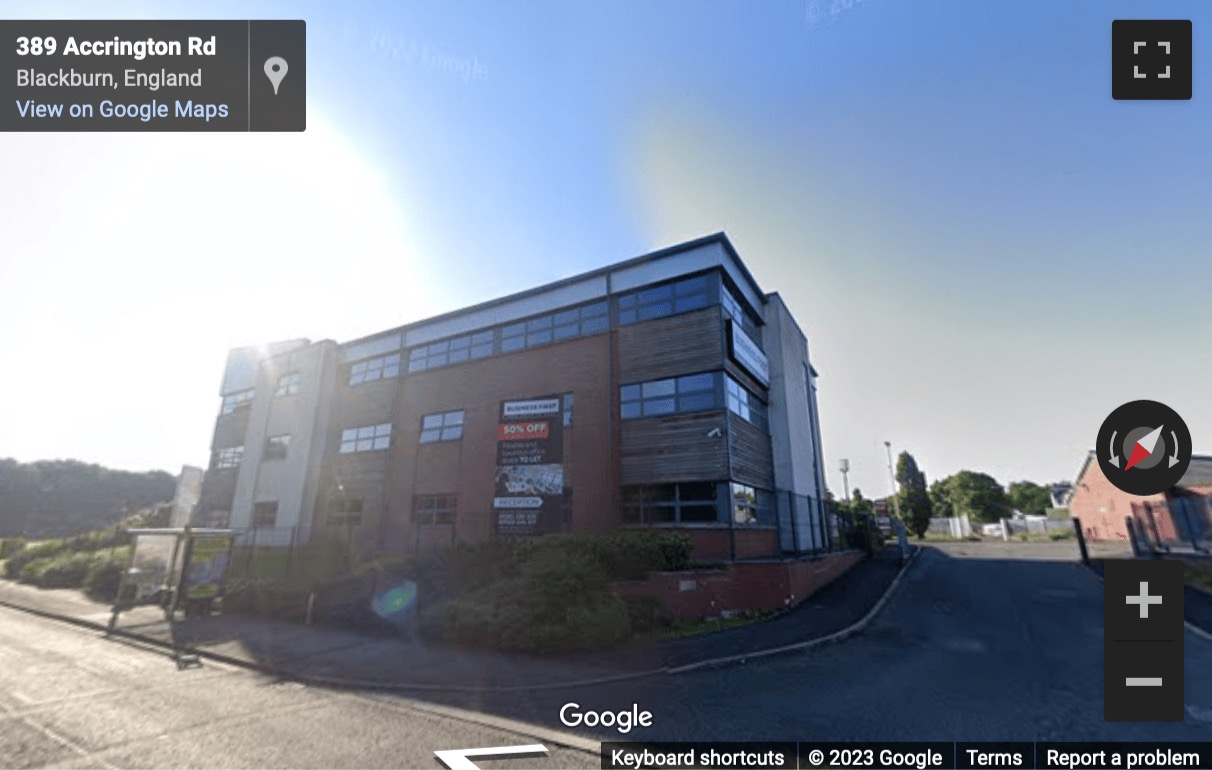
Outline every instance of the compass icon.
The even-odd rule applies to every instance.
[[[1096,456],[1106,478],[1120,490],[1138,496],[1148,496],[1162,493],[1179,483],[1191,460],[1191,438],[1186,424],[1172,408],[1158,402],[1147,400],[1138,400],[1121,405],[1107,417],[1099,431],[1096,446]]]

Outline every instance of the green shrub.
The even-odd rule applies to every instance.
[[[82,586],[86,575],[97,558],[94,553],[66,553],[55,556],[31,561],[22,566],[19,577],[21,582],[32,584],[42,588],[78,588]]]
[[[670,628],[674,625],[674,619],[662,602],[652,597],[628,597],[623,599],[628,611],[629,624],[633,633],[646,634]]]
[[[90,566],[84,578],[81,586],[85,594],[94,600],[109,603],[113,602],[116,598],[122,575],[129,558],[129,547],[125,547],[95,560]]]
[[[6,559],[17,554],[26,547],[26,541],[20,537],[8,538],[0,540],[0,559]]]
[[[69,550],[65,541],[57,539],[37,542],[29,545],[5,561],[5,577],[9,579],[19,579],[26,566],[32,562],[57,556],[65,553]]]

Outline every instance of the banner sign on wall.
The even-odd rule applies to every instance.
[[[501,418],[497,428],[497,446],[493,506],[496,511],[496,529],[498,534],[535,534],[553,526],[561,513],[565,486],[564,468],[562,462],[563,438],[563,419],[561,399],[558,395],[540,398],[506,401],[501,403]]]

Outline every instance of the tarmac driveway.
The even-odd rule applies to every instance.
[[[1095,575],[1072,560],[1064,562],[1048,543],[1041,549],[1021,549],[1022,542],[994,545],[957,543],[925,548],[874,622],[862,634],[833,645],[727,667],[573,690],[447,696],[442,700],[560,728],[559,708],[574,701],[583,709],[624,710],[635,704],[653,714],[653,725],[609,738],[632,740],[1201,740],[1212,734],[1212,641],[1188,632],[1186,639],[1186,722],[1168,724],[1128,724],[1103,722],[1103,586]]]

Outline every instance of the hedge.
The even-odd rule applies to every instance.
[[[425,633],[453,643],[526,652],[568,651],[611,646],[662,624],[666,620],[660,608],[626,603],[610,589],[614,581],[642,579],[648,572],[688,568],[692,542],[683,534],[660,532],[621,532],[608,535],[554,535],[522,540],[498,539],[474,547],[456,546],[417,568],[423,601],[422,628]]]

